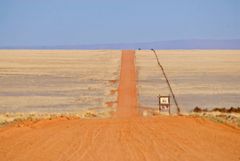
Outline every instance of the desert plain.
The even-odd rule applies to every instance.
[[[240,128],[226,124],[215,122],[202,117],[191,115],[175,115],[175,107],[172,102],[172,115],[168,116],[160,114],[143,116],[140,109],[158,109],[158,94],[169,95],[169,91],[152,51],[114,50],[76,51],[72,50],[65,51],[51,50],[1,50],[0,55],[0,113],[2,122],[19,116],[32,115],[60,114],[60,116],[46,119],[28,119],[7,124],[0,127],[0,160],[7,161],[24,161],[29,160],[40,161],[57,160],[61,161],[94,160],[104,161],[109,160],[115,161],[126,160],[157,160],[168,161],[181,160],[198,161],[202,160],[217,161],[240,161],[239,149],[240,145]],[[220,107],[239,107],[240,103],[240,51],[223,50],[201,51],[197,50],[189,51],[175,50],[177,51],[157,51],[161,62],[165,69],[177,98],[182,112],[188,113],[196,106],[209,108]],[[86,111],[90,114],[91,118],[85,117]],[[66,117],[64,113],[73,114]]]

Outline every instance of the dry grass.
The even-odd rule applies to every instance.
[[[111,117],[113,112],[114,112],[113,109],[109,108],[102,108],[98,110],[84,110],[77,112],[72,112],[56,113],[58,112],[52,113],[42,113],[38,112],[26,113],[10,113],[0,114],[0,126],[3,126],[10,123],[26,121],[35,121],[47,119],[51,120],[56,118],[63,117],[71,119],[72,118],[86,119],[93,118],[109,118]]]
[[[77,51],[71,50],[67,51],[47,50],[10,50],[6,51],[1,49],[0,54],[0,113],[13,112],[17,113],[18,112],[42,112],[57,113],[68,112],[77,112],[82,109],[99,108],[107,108],[106,102],[115,102],[117,99],[117,93],[111,93],[111,91],[116,90],[118,86],[119,71],[121,58],[121,51],[105,51],[100,50],[94,51]],[[116,107],[116,103],[112,107]]]
[[[194,112],[189,115],[195,116],[199,116],[210,120],[218,123],[221,123],[236,127],[239,127],[240,129],[240,114],[238,113],[231,113],[215,112]]]
[[[240,66],[238,65],[240,60],[240,51],[227,51],[229,50],[219,51],[215,50],[209,51],[192,50],[192,51],[177,50],[173,51],[157,51],[160,60],[166,72],[179,103],[183,111],[189,112],[196,106],[209,108],[216,107],[239,107],[240,91]],[[159,67],[157,64],[156,59],[152,51],[137,51],[136,56],[136,63],[138,71],[138,88],[140,105],[146,107],[158,107],[158,95],[169,95],[170,93],[166,83]],[[175,108],[174,105],[171,107]]]

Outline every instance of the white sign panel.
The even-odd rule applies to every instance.
[[[164,104],[168,105],[169,103],[169,98],[167,97],[161,97],[160,99],[160,103],[164,105]]]

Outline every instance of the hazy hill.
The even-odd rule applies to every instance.
[[[233,40],[181,40],[161,41],[156,42],[136,43],[115,43],[99,44],[79,45],[67,45],[47,46],[1,46],[0,44],[0,49],[93,49],[140,49],[138,48],[145,49],[152,49],[150,48],[159,49],[165,49],[169,50],[182,49],[232,49],[237,50],[235,49],[240,49],[240,39],[237,39]]]

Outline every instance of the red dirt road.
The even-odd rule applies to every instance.
[[[60,119],[48,121],[42,121],[22,127],[10,127],[0,129],[0,160],[3,161],[97,161],[129,161],[127,160],[136,161],[192,161],[239,161],[240,155],[239,151],[240,143],[240,131],[223,125],[204,120],[200,118],[180,117],[160,117],[146,118],[139,117],[132,119],[110,119],[88,120],[74,120]]]
[[[193,117],[175,116],[169,117],[165,116],[147,117],[149,118],[139,117],[133,117],[137,114],[136,82],[133,82],[136,78],[134,63],[134,53],[131,51],[124,51],[122,55],[122,66],[119,89],[119,105],[117,109],[116,116],[110,119],[92,119],[90,120],[76,119],[69,120],[65,118],[61,118],[53,120],[44,120],[36,122],[24,123],[20,123],[21,126],[13,125],[0,128],[0,161],[129,161],[208,161],[240,161],[240,155],[239,151],[240,143],[240,130],[232,128],[222,124],[216,123],[201,118]],[[128,94],[128,97],[123,96]]]
[[[126,50],[122,51],[121,71],[120,74],[120,81],[118,91],[118,105],[116,115],[118,117],[132,117],[137,115],[137,98],[136,79],[135,59],[135,51],[131,50]]]

